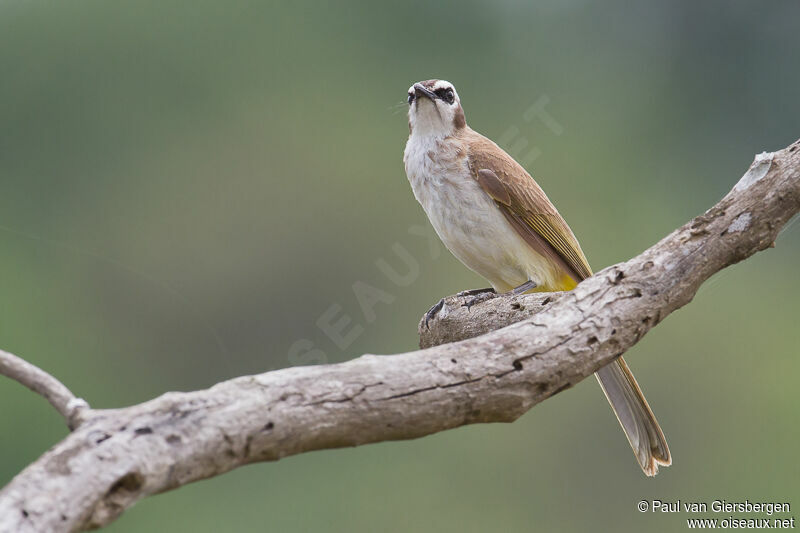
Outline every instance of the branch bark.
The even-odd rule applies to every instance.
[[[201,391],[166,394],[148,402],[122,409],[86,411],[78,428],[14,478],[0,493],[0,531],[74,531],[108,524],[139,499],[248,464],[315,450],[418,437],[471,423],[513,421],[537,403],[577,383],[630,348],[669,313],[690,302],[700,285],[712,274],[774,244],[779,231],[800,209],[800,140],[783,151],[759,155],[731,192],[720,202],[632,260],[605,268],[570,292],[496,298],[468,309],[458,297],[449,297],[430,328],[420,327],[422,350],[391,356],[365,355],[343,364],[292,368],[230,380]]]
[[[43,396],[62,416],[70,429],[74,429],[81,422],[82,416],[89,407],[86,401],[77,397],[64,385],[57,379],[38,367],[10,353],[0,350],[0,374],[17,381],[31,390]]]

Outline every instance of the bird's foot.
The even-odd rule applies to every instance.
[[[466,300],[463,305],[470,309],[475,305],[490,300],[499,296],[514,296],[522,294],[537,287],[537,283],[529,280],[508,292],[499,295],[495,290],[490,288],[482,289],[474,289],[461,292],[456,295],[460,297],[473,296]]]
[[[495,292],[493,288],[482,288],[480,289],[475,289],[465,290],[457,293],[456,296],[459,297],[473,296],[485,293],[493,293]]]
[[[429,330],[429,321],[435,317],[444,306],[444,298],[442,298],[425,313],[424,318],[425,325]]]
[[[495,290],[491,288],[486,288],[482,289],[475,289],[462,291],[457,294],[458,297],[465,297],[469,296],[470,298],[466,299],[463,305],[469,309],[474,305],[490,300],[498,296]]]
[[[538,285],[537,283],[531,280],[527,281],[509,292],[510,295],[518,295],[523,294],[528,291],[537,287]]]

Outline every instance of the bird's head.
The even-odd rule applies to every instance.
[[[409,118],[409,126],[412,134],[428,135],[438,137],[446,137],[466,126],[465,118],[459,97],[452,83],[444,80],[431,79],[413,84],[408,90]]]

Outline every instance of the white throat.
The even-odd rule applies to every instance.
[[[415,103],[410,115],[411,129],[411,136],[428,137],[439,139],[449,136],[453,133],[453,122],[448,110],[442,110],[437,108],[437,104],[427,99],[422,98]]]

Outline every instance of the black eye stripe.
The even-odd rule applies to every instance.
[[[454,92],[452,88],[448,87],[446,88],[441,88],[434,91],[435,94],[441,99],[445,101],[449,104],[452,104],[454,101]]]

